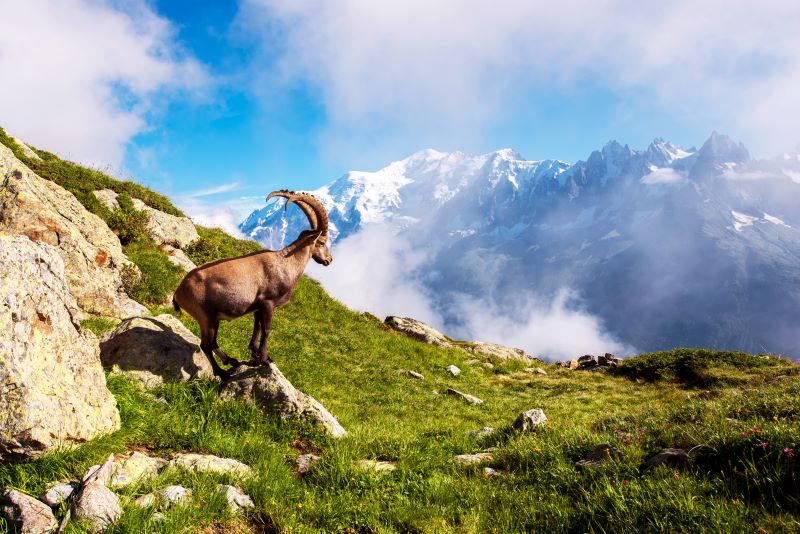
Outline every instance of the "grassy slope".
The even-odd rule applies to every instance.
[[[109,453],[143,448],[162,455],[191,449],[240,459],[258,469],[254,479],[236,480],[172,471],[124,492],[125,513],[113,532],[248,532],[252,531],[451,532],[698,530],[736,532],[799,530],[798,463],[784,448],[800,453],[800,385],[797,367],[785,361],[731,353],[683,351],[645,355],[626,363],[621,374],[571,372],[548,365],[546,377],[528,373],[516,361],[490,369],[465,364],[468,354],[424,345],[388,331],[373,317],[354,313],[328,297],[315,282],[302,278],[292,302],[276,312],[270,346],[273,358],[294,385],[318,398],[351,434],[338,442],[301,423],[280,421],[241,404],[217,402],[215,381],[169,384],[152,392],[167,404],[140,392],[122,377],[108,377],[123,417],[123,430],[73,450],[50,454],[40,460],[0,466],[0,482],[38,495],[49,481],[75,477]],[[167,510],[164,523],[151,523],[152,510],[137,510],[131,504],[134,497],[171,482],[193,488],[194,504]],[[489,438],[467,438],[462,432],[484,426],[507,427],[520,411],[542,407],[551,419],[546,430],[523,436],[501,431]],[[667,446],[699,446],[697,464],[688,470],[642,469],[643,460]],[[233,518],[212,492],[217,482],[237,482],[256,502],[256,511]],[[204,243],[189,252],[198,261],[242,251],[254,245],[203,229]],[[452,462],[455,454],[475,452],[490,446],[498,447],[491,465],[509,471],[506,478],[485,478],[480,467],[461,469]],[[219,342],[228,353],[244,359],[252,325],[249,317],[223,324]],[[573,463],[604,441],[622,448],[623,458],[596,471],[578,471]],[[290,474],[293,459],[301,452],[317,452],[324,458],[310,475],[299,481]],[[381,476],[356,468],[353,461],[364,458],[397,460],[398,470]],[[449,386],[481,397],[486,404],[475,407],[441,394]],[[423,383],[396,374],[399,367],[424,373]],[[455,379],[442,370],[450,362],[463,368]],[[86,325],[100,332],[111,323],[96,319]],[[72,522],[67,531],[82,532],[85,526]],[[181,319],[196,332],[195,321],[183,314]],[[770,385],[772,377],[790,375]]]

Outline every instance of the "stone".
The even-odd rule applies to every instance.
[[[90,522],[93,532],[102,532],[121,517],[122,511],[118,497],[100,480],[96,480],[85,485],[78,496],[74,506],[75,517]]]
[[[573,359],[568,362],[566,366],[568,369],[573,370],[577,369],[580,365],[578,361]]]
[[[621,456],[622,452],[618,449],[608,444],[599,444],[596,449],[588,454],[583,458],[575,463],[576,467],[581,468],[598,468],[607,461]]]
[[[490,467],[484,467],[483,470],[484,476],[491,478],[494,477],[504,477],[507,473],[503,470]]]
[[[193,223],[186,217],[175,216],[150,207],[138,198],[132,198],[133,205],[136,210],[145,212],[148,216],[147,227],[148,233],[158,245],[170,245],[178,248],[182,248],[200,238]],[[105,188],[104,190],[93,191],[93,195],[110,209],[114,210],[120,208],[117,199],[118,193]]]
[[[277,415],[285,419],[302,418],[322,427],[333,437],[338,438],[346,435],[346,431],[333,416],[314,398],[296,389],[283,375],[274,363],[270,362],[266,365],[251,368],[242,366],[235,370],[231,378],[223,383],[220,389],[220,396],[225,399],[237,399],[256,404],[269,413]]]
[[[417,372],[409,370],[403,369],[398,369],[398,374],[412,378],[417,379],[415,380],[423,381],[425,377],[421,374]]]
[[[106,386],[105,376],[99,361],[99,346],[93,333],[79,329],[79,309],[66,281],[64,263],[54,247],[32,241],[24,236],[11,236],[0,233],[0,460],[16,457],[37,457],[53,448],[75,445],[119,429],[120,419],[115,399]]]
[[[542,368],[538,367],[534,369],[534,371],[535,373],[543,376],[547,376],[549,374]]]
[[[490,435],[494,433],[494,428],[490,427],[482,427],[482,428],[465,432],[464,435],[468,437],[479,438],[485,437]]]
[[[309,472],[312,469],[313,465],[321,459],[321,457],[314,454],[303,454],[298,457],[295,463],[293,470],[293,474],[296,476],[303,476]]]
[[[110,482],[110,487],[117,489],[126,487],[134,483],[142,481],[157,475],[160,469],[166,465],[167,461],[161,458],[155,457],[151,457],[135,450],[131,455],[123,459],[114,462],[112,474]]]
[[[448,388],[445,392],[449,395],[458,397],[473,405],[477,405],[484,404],[482,400],[474,396],[457,390],[452,388]]]
[[[168,260],[175,265],[181,268],[187,272],[191,271],[197,267],[181,249],[169,245],[165,245],[161,248],[168,254]]]
[[[14,142],[20,147],[22,151],[24,156],[30,159],[41,161],[41,157],[26,144],[18,138],[14,136],[9,135]]]
[[[479,452],[481,453],[459,455],[455,456],[454,459],[455,463],[462,466],[466,466],[480,463],[490,461],[493,459],[493,452]]]
[[[105,334],[100,341],[100,358],[106,369],[117,365],[121,372],[148,388],[163,384],[165,380],[186,381],[194,378],[213,377],[213,370],[208,359],[199,347],[200,340],[193,334],[176,318],[168,314],[163,314],[156,317],[143,316],[131,317],[120,322],[112,331]]]
[[[373,471],[377,473],[382,473],[391,472],[396,469],[396,462],[378,460],[368,459],[364,459],[356,462],[356,465],[360,468]]]
[[[65,266],[66,280],[80,310],[85,313],[120,318],[148,312],[145,307],[129,298],[123,290],[123,274],[139,277],[138,268],[124,255],[118,238],[99,217],[91,213],[69,192],[54,182],[41,178],[16,158],[8,148],[0,143],[0,231],[15,235],[24,235],[33,241],[51,245],[61,257]]]
[[[691,460],[690,451],[685,449],[677,448],[666,448],[647,460],[646,465],[647,467],[651,468],[659,466],[678,467],[682,467],[690,463]]]
[[[217,492],[224,496],[230,512],[234,514],[238,513],[242,509],[249,508],[253,508],[254,504],[250,497],[234,486],[219,484],[217,487]]]
[[[72,482],[66,483],[57,483],[52,485],[44,492],[40,498],[40,500],[51,507],[55,508],[73,495],[79,484]]]
[[[480,355],[501,361],[513,360],[532,361],[541,361],[522,350],[518,348],[512,348],[500,344],[476,341],[466,344],[461,347],[468,352]]]
[[[182,468],[191,471],[220,474],[231,474],[244,477],[252,475],[253,470],[248,466],[234,459],[224,458],[208,454],[186,453],[180,453],[168,462],[168,466]]]
[[[192,491],[179,485],[170,485],[148,494],[141,496],[134,501],[134,505],[140,508],[144,508],[156,505],[160,505],[164,510],[174,505],[187,503],[191,498]]]
[[[520,432],[532,431],[540,427],[546,426],[547,417],[542,409],[534,408],[536,409],[530,409],[520,414],[512,424],[512,428]]]
[[[461,372],[460,368],[456,366],[451,364],[452,365],[448,365],[445,369],[448,373],[454,377],[459,375]]]
[[[590,355],[586,355],[579,357],[577,360],[579,364],[586,364],[589,362],[594,362],[596,361],[594,356]]]
[[[58,525],[51,509],[48,505],[39,501],[32,497],[11,488],[6,488],[3,497],[3,503],[1,508],[9,524],[14,529],[11,531],[21,534],[42,534],[52,532]]]
[[[384,323],[394,329],[416,340],[442,347],[449,348],[454,346],[450,340],[440,332],[432,327],[416,319],[405,317],[389,316],[385,319]]]
[[[489,362],[485,362],[481,364],[482,367],[486,369],[493,369],[494,367],[495,366],[491,363]]]

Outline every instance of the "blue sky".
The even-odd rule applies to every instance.
[[[712,0],[632,3],[621,0],[565,1],[552,5],[524,0],[499,0],[494,3],[453,0],[392,2],[285,0],[225,0],[205,3],[182,0],[33,0],[11,4],[6,15],[15,21],[0,38],[0,69],[17,75],[0,89],[0,125],[29,142],[139,181],[167,194],[201,222],[232,225],[274,188],[313,189],[351,169],[374,170],[423,148],[481,153],[509,146],[530,159],[557,158],[571,162],[583,158],[612,138],[641,149],[658,136],[685,146],[700,145],[714,128],[745,142],[756,155],[770,156],[796,145],[800,139],[800,49],[800,4],[775,0],[760,5]]]

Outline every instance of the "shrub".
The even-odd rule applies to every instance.
[[[175,290],[185,274],[181,268],[171,263],[164,253],[151,245],[140,243],[135,243],[124,248],[129,259],[138,266],[142,276],[135,280],[123,271],[123,283],[127,292],[130,297],[143,304],[152,306],[166,303],[169,297]]]
[[[115,233],[119,238],[122,245],[125,245],[136,242],[143,242],[149,240],[150,238],[147,232],[148,214],[135,208],[131,198],[128,194],[122,193],[117,198],[119,208],[111,212],[107,220],[107,224]]]
[[[196,226],[200,238],[182,249],[195,264],[200,265],[222,258],[239,256],[259,251],[263,248],[255,241],[237,239],[227,234],[222,229]]]

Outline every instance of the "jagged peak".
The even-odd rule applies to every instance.
[[[731,138],[714,130],[698,152],[701,158],[715,162],[724,162],[743,163],[750,159],[749,153],[746,148],[741,142],[737,143]]]

